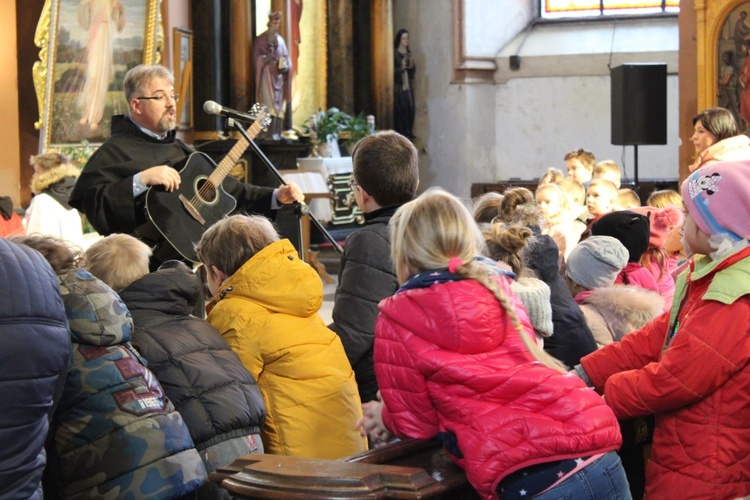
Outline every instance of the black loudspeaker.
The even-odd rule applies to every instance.
[[[666,84],[667,64],[624,64],[611,69],[611,144],[616,145],[667,145],[667,97]]]

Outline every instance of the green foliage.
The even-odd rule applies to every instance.
[[[314,125],[312,119],[308,119],[303,127],[304,133],[309,134],[316,133],[318,142],[326,142],[332,140],[345,139],[343,144],[348,147],[352,145],[362,138],[374,132],[367,124],[366,117],[361,113],[355,117],[348,114],[334,107],[326,111],[320,110],[315,114],[316,122]]]
[[[68,157],[74,165],[80,169],[84,166],[97,147],[92,146],[89,141],[84,139],[78,144],[67,145],[59,148],[60,153]]]
[[[367,124],[367,119],[362,112],[355,117],[350,117],[347,125],[347,129],[350,133],[350,136],[344,144],[348,148],[353,145],[361,139],[369,135],[374,132]]]

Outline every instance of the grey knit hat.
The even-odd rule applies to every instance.
[[[543,337],[548,337],[552,335],[553,329],[551,299],[551,294],[549,286],[544,282],[538,279],[529,277],[524,277],[519,279],[511,284],[511,290],[516,294],[523,304],[527,312],[532,325],[536,332]]]
[[[574,282],[590,290],[612,286],[621,270],[627,266],[629,254],[628,250],[619,240],[610,236],[592,236],[576,245],[570,253],[566,261],[566,274]]]

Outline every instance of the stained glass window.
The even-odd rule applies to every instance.
[[[675,13],[679,12],[679,0],[541,0],[542,18],[579,17],[609,15],[637,15],[671,12]]]

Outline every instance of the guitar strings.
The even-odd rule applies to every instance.
[[[206,199],[211,193],[213,191],[215,200],[218,188],[211,179],[212,176],[223,169],[228,169],[231,167],[223,167],[220,169],[216,169],[203,184],[196,194],[191,200],[190,203],[195,206],[199,203],[204,204],[203,199]],[[228,165],[234,165],[239,159],[241,154],[233,153],[231,149],[230,151],[221,163],[226,161]],[[260,128],[256,122],[251,127],[248,135],[252,138],[256,136]],[[245,144],[241,148],[243,152],[249,144],[245,138],[242,136],[235,149],[240,149],[240,145],[244,140]],[[225,173],[222,177],[226,175]]]

